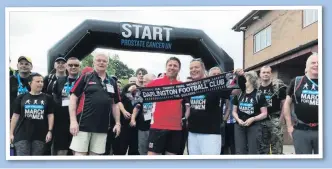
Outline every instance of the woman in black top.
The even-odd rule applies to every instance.
[[[11,143],[14,143],[16,150],[16,154],[19,156],[43,155],[45,146],[45,143],[51,142],[53,125],[54,120],[53,111],[53,101],[52,97],[46,94],[41,92],[43,87],[43,77],[39,74],[34,74],[29,77],[28,82],[31,88],[30,92],[25,94],[19,95],[15,101],[15,106],[12,118],[11,124],[10,135]]]
[[[257,90],[258,84],[257,82],[258,78],[256,72],[252,71],[250,72],[246,72],[244,75],[246,79],[245,87],[240,89],[242,89],[240,94],[234,97],[233,102],[233,117],[237,120],[234,128],[235,140],[236,154],[258,154],[258,150],[261,139],[261,128],[259,122],[260,121],[266,118],[267,114],[267,102],[264,96],[257,94]]]

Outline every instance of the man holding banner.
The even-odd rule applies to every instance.
[[[220,94],[219,98],[223,97],[228,98],[232,89],[236,89],[240,86],[245,86],[245,79],[242,75],[237,78],[236,74],[241,75],[242,69],[235,72],[227,72],[220,75],[205,78],[205,71],[203,66],[200,75],[196,77],[196,71],[195,74],[195,81],[183,83],[176,79],[179,71],[181,67],[181,63],[179,59],[175,57],[170,57],[166,63],[166,72],[165,76],[159,78],[146,85],[148,86],[135,89],[134,102],[139,102],[143,103],[152,102],[156,102],[155,112],[153,118],[154,120],[151,124],[149,139],[149,150],[148,155],[158,155],[164,152],[167,155],[175,155],[181,149],[181,124],[182,106],[184,98],[191,98],[191,97],[217,91],[224,91]],[[218,116],[218,132],[220,132],[220,118]],[[219,106],[220,98],[216,105]],[[218,137],[221,141],[220,133]],[[220,112],[219,110],[218,112],[220,117]],[[220,151],[220,147],[218,151]]]
[[[181,124],[182,108],[182,99],[178,99],[176,100],[169,100],[156,103],[155,111],[153,115],[153,121],[151,125],[149,137],[149,148],[148,155],[159,155],[165,151],[167,155],[175,155],[179,152],[180,148],[181,138],[182,133],[181,132],[182,128]],[[166,75],[153,81],[146,86],[148,87],[152,87],[168,85],[180,84],[181,82],[176,80],[181,67],[181,63],[179,59],[175,57],[172,57],[167,60],[166,65]]]
[[[222,99],[228,99],[232,90],[227,89],[220,91],[212,91],[204,93],[200,95],[191,97],[190,100],[190,105],[191,107],[188,122],[189,133],[188,142],[189,155],[219,155],[221,150],[222,142],[221,132],[222,114],[222,110],[223,106],[220,105]],[[193,59],[190,64],[190,75],[194,82],[205,78],[205,65],[201,59]],[[214,82],[214,86],[221,86],[227,83],[223,83],[223,79]]]

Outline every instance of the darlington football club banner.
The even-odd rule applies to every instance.
[[[134,98],[135,102],[158,102],[168,100],[174,100],[199,95],[210,92],[219,91],[229,91],[233,89],[238,89],[239,87],[238,83],[237,76],[231,72],[227,72],[219,75],[205,78],[200,80],[183,83],[175,85],[169,85],[154,87],[145,87],[137,89]]]

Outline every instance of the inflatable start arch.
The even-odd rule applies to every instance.
[[[234,69],[233,59],[222,49],[215,44],[202,30],[180,28],[165,26],[161,26],[124,22],[110,22],[95,20],[86,20],[78,26],[51,48],[48,53],[48,72],[52,72],[55,59],[60,56],[65,58],[76,57],[81,60],[97,48],[108,48],[121,50],[164,53],[171,54],[177,54],[190,55],[194,58],[201,58],[203,61],[207,69],[218,65],[225,71],[230,71]]]

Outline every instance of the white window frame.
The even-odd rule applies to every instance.
[[[306,9],[308,10],[303,10],[303,28],[308,26],[318,21],[318,10],[316,9]]]
[[[254,35],[254,53],[256,53],[270,46],[271,46],[272,42],[272,36],[271,25],[269,25]]]

